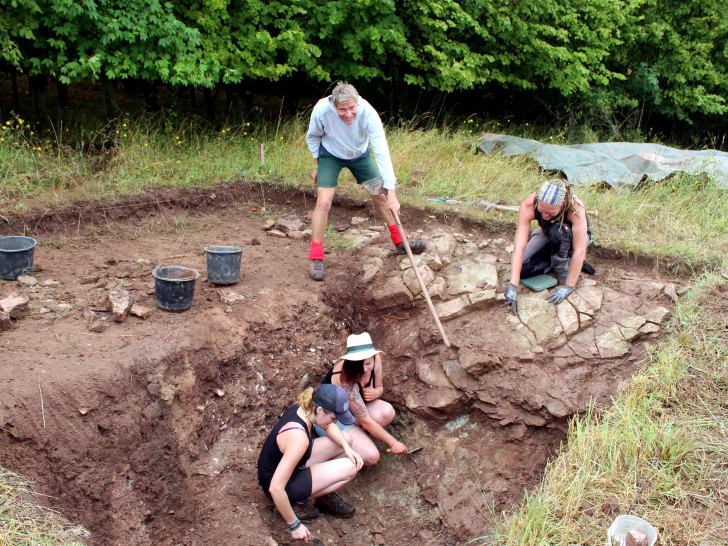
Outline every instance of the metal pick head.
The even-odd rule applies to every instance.
[[[383,180],[381,176],[375,178],[364,181],[362,185],[367,191],[371,195],[380,195],[383,185]]]

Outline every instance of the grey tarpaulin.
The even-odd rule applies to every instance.
[[[562,145],[546,144],[533,140],[506,135],[486,133],[480,139],[478,148],[485,153],[499,152],[506,156],[526,154],[535,160],[544,170],[562,171],[570,183],[576,186],[585,186],[601,182],[605,182],[616,189],[631,188],[638,184],[645,176],[653,180],[660,180],[675,172],[683,172],[696,175],[703,173],[712,177],[721,188],[728,189],[728,153],[715,150],[682,150],[656,144],[645,144],[621,142],[574,145]]]

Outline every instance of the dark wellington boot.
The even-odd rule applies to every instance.
[[[427,245],[427,241],[418,240],[414,240],[408,239],[409,245],[411,250],[414,255],[420,254],[426,250]],[[397,249],[397,254],[402,255],[406,254],[406,250],[403,242],[402,242],[395,245]]]
[[[355,507],[345,502],[334,492],[315,499],[314,504],[321,512],[330,514],[336,517],[343,518],[350,518],[355,512]]]

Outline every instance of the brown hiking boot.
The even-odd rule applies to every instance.
[[[427,241],[418,240],[414,240],[408,239],[409,245],[412,253],[416,255],[420,254],[426,250],[427,245]],[[406,254],[406,249],[403,242],[402,242],[395,245],[397,249],[397,254],[402,255]]]
[[[302,521],[310,521],[316,519],[320,514],[319,510],[313,505],[312,501],[308,500],[304,502],[300,502],[290,503],[297,518]],[[278,514],[278,510],[274,507],[275,512]]]
[[[355,507],[345,502],[334,492],[329,494],[319,497],[314,500],[314,506],[322,512],[327,513],[340,518],[350,518],[355,512]]]
[[[323,260],[312,260],[312,263],[310,271],[310,275],[313,280],[318,281],[324,281],[324,267]]]

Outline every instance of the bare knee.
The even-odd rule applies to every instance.
[[[362,459],[365,466],[374,466],[379,462],[380,458],[380,454],[376,446],[372,446],[372,449],[367,449],[364,453],[360,453]]]
[[[327,213],[330,209],[332,205],[332,198],[318,196],[316,203],[315,208],[322,212]]]

